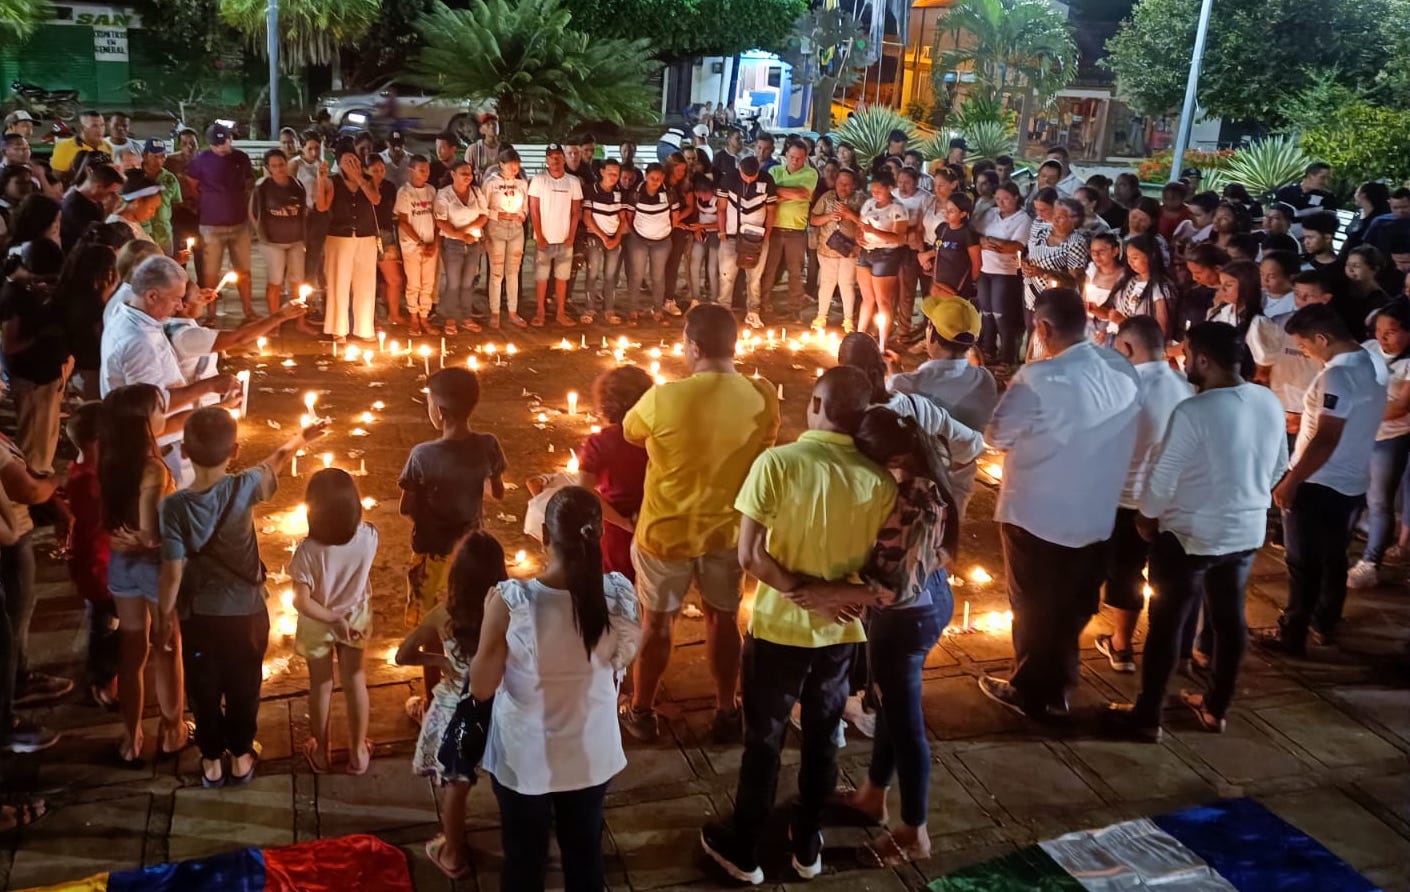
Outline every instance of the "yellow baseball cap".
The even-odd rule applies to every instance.
[[[921,311],[930,321],[939,336],[945,340],[966,345],[973,344],[977,339],[981,329],[982,320],[980,314],[973,304],[966,299],[954,296],[934,296],[923,299]]]

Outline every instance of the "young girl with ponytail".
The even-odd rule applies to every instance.
[[[486,601],[479,646],[470,667],[471,692],[480,701],[495,695],[488,741],[481,766],[490,774],[501,810],[504,857],[502,888],[531,891],[544,888],[550,829],[555,825],[564,873],[572,889],[603,889],[602,831],[606,783],[626,766],[616,711],[619,681],[638,649],[639,615],[633,586],[619,573],[602,574],[601,538],[603,531],[602,505],[594,493],[577,485],[560,489],[547,504],[542,534],[546,555],[545,570],[532,580],[509,579],[495,587]]]

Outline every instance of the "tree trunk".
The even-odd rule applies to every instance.
[[[265,102],[268,97],[269,91],[269,86],[266,82],[261,88],[251,108],[248,130],[249,137],[252,139],[258,138],[257,131],[257,127],[259,119],[259,108]]]
[[[813,91],[810,128],[820,134],[825,134],[830,130],[831,114],[831,106],[838,82],[837,78],[826,77],[819,80],[813,87]]]

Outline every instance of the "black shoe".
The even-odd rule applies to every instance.
[[[703,851],[733,879],[751,885],[763,884],[764,876],[755,856],[737,837],[732,827],[724,823],[714,822],[703,827],[700,834],[700,840]]]
[[[1265,650],[1276,653],[1299,657],[1306,657],[1306,644],[1305,639],[1298,639],[1285,634],[1280,630],[1267,630],[1256,633],[1253,637],[1253,643]]]
[[[1163,733],[1159,724],[1150,725],[1143,722],[1136,716],[1134,704],[1110,703],[1099,718],[1101,736],[1111,739],[1150,743],[1160,743]]]
[[[60,739],[60,735],[29,720],[14,716],[9,732],[0,737],[0,751],[15,754],[27,754],[42,751],[56,744]]]
[[[724,712],[717,709],[712,718],[709,729],[709,739],[712,744],[719,745],[725,745],[739,743],[742,738],[742,714],[738,706],[731,712]]]
[[[1098,652],[1107,657],[1113,670],[1124,673],[1134,673],[1137,668],[1132,650],[1129,646],[1123,649],[1116,649],[1112,643],[1113,636],[1106,634],[1096,635],[1095,647]]]
[[[15,696],[13,702],[14,706],[30,706],[50,702],[66,695],[74,688],[73,680],[30,670],[17,680]]]

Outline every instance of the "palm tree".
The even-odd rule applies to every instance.
[[[0,38],[17,41],[27,38],[44,20],[48,12],[48,4],[42,0],[0,0]]]
[[[512,137],[531,126],[561,134],[566,127],[583,120],[605,120],[620,124],[653,120],[657,115],[654,92],[647,84],[659,66],[647,41],[593,39],[570,27],[572,16],[557,0],[472,0],[468,9],[451,9],[439,1],[416,25],[425,44],[410,67],[411,80],[446,94],[495,101],[501,122]]]
[[[973,93],[992,100],[1001,100],[1006,94],[1031,90],[1044,102],[1076,77],[1077,52],[1066,17],[1046,0],[959,0],[943,12],[937,24],[933,74],[936,96],[945,95],[947,75],[973,75]]]
[[[308,65],[337,65],[339,47],[353,44],[366,35],[380,14],[380,0],[280,0],[279,14],[281,67],[287,71],[297,71]],[[267,0],[220,0],[219,15],[224,22],[247,36],[256,51],[262,52],[266,49]]]

